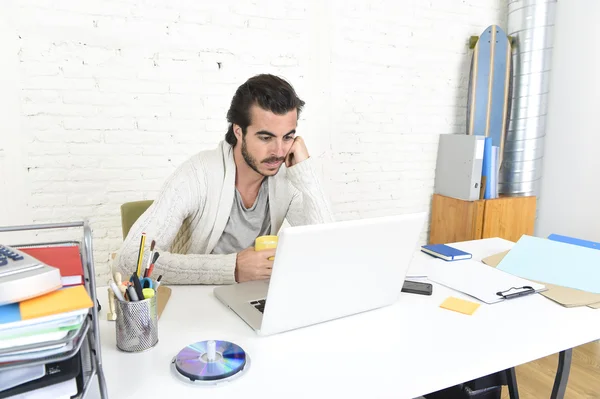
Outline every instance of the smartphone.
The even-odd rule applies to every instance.
[[[411,281],[405,281],[402,290],[402,292],[417,294],[424,295],[432,295],[432,284],[428,283],[424,283]]]

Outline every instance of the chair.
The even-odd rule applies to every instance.
[[[129,231],[132,226],[137,220],[148,208],[153,202],[153,200],[142,200],[138,201],[128,202],[121,205],[121,219],[123,239],[126,238]]]
[[[512,368],[483,377],[439,391],[424,395],[425,399],[501,399],[502,386],[508,386],[509,394],[510,399],[518,399],[519,397],[515,369]]]

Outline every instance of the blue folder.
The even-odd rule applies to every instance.
[[[566,236],[555,234],[548,235],[548,239],[552,240],[585,247],[600,250],[600,243],[585,240]]]
[[[527,279],[600,294],[600,251],[590,248],[547,239],[523,235],[520,239],[507,254],[500,263],[497,268],[508,273]]]
[[[492,192],[493,178],[492,174],[493,172],[492,155],[493,157],[492,138],[490,137],[486,137],[484,143],[484,155],[482,165],[482,177],[486,177],[486,184],[484,192],[484,199],[488,199],[492,198]]]

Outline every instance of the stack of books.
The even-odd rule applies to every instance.
[[[83,283],[83,270],[78,246],[18,248],[19,250],[32,256],[40,262],[59,269],[61,273],[62,287],[48,293],[14,303],[10,303],[0,306],[0,398],[21,399],[70,398],[81,393],[83,386],[83,369],[81,347],[91,326],[90,310],[94,304]]]

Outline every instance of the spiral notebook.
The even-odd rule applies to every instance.
[[[466,261],[447,263],[442,262],[431,265],[432,270],[428,278],[435,282],[473,297],[483,302],[491,304],[543,291],[547,288],[544,285],[509,274],[495,268],[490,267],[478,261],[470,260],[464,260]]]

